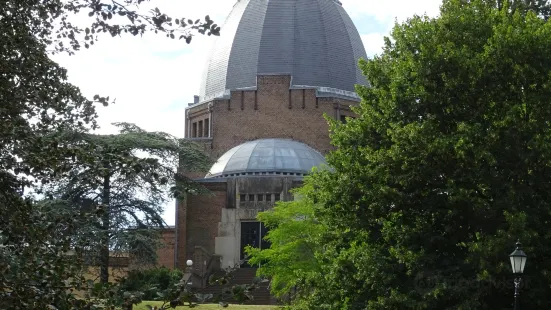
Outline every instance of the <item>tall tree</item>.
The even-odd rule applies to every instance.
[[[129,253],[136,262],[152,263],[156,261],[157,230],[165,225],[162,216],[164,206],[173,196],[202,190],[199,186],[178,173],[178,169],[189,171],[205,171],[210,165],[210,159],[197,144],[185,140],[181,140],[162,132],[147,132],[132,124],[117,123],[121,133],[114,135],[106,135],[71,133],[64,134],[66,143],[59,146],[67,149],[76,148],[88,150],[84,154],[73,159],[70,173],[52,188],[58,193],[57,198],[74,202],[81,211],[99,211],[101,215],[97,222],[91,223],[96,229],[86,228],[87,233],[91,231],[100,239],[90,238],[90,257],[97,258],[100,268],[100,280],[107,284],[110,251],[117,253],[124,252]]]
[[[256,275],[270,278],[271,282],[270,286],[272,294],[281,299],[295,299],[308,294],[313,280],[322,270],[320,266],[321,263],[316,255],[323,244],[321,237],[329,229],[317,220],[314,214],[314,202],[302,193],[308,193],[312,190],[311,184],[307,182],[304,187],[297,189],[294,194],[297,199],[287,202],[279,202],[273,209],[259,213],[258,219],[264,223],[269,230],[265,238],[270,242],[270,248],[261,250],[257,248],[250,247],[246,249],[250,264],[260,266]]]
[[[527,267],[528,279],[538,284],[525,292],[525,302],[532,308],[548,308],[550,303],[546,289],[550,280],[545,274],[551,266],[546,258],[550,255],[546,222],[551,220],[549,210],[549,167],[551,134],[549,100],[551,93],[550,69],[551,25],[530,12],[511,14],[507,4],[500,11],[481,1],[454,1],[445,1],[439,18],[415,17],[392,30],[393,42],[387,41],[383,54],[361,65],[372,87],[359,89],[363,101],[358,111],[360,118],[342,127],[334,127],[333,141],[339,149],[327,158],[338,173],[321,175],[314,184],[330,195],[316,195],[324,201],[321,215],[338,230],[344,230],[334,246],[347,248],[346,243],[359,242],[374,255],[355,261],[354,266],[367,282],[361,286],[363,294],[351,293],[359,304],[366,303],[370,308],[411,307],[431,309],[458,308],[496,309],[511,306],[513,294],[506,285],[511,272],[507,256],[518,237],[525,242],[533,268]],[[435,281],[430,287],[419,287],[419,280]],[[366,240],[356,238],[358,231],[365,232]],[[362,267],[377,264],[377,269]]]
[[[449,0],[443,3],[440,17],[415,16],[394,28],[381,55],[360,64],[371,86],[357,89],[363,100],[356,110],[358,117],[343,125],[332,122],[332,141],[338,149],[326,157],[333,170],[316,173],[308,180],[311,190],[305,195],[314,202],[315,218],[331,229],[323,235],[323,245],[316,252],[322,270],[302,301],[303,308],[334,309],[511,309],[513,301],[512,274],[508,256],[519,238],[529,256],[524,278],[526,289],[520,293],[524,308],[546,309],[551,307],[549,294],[551,262],[550,236],[548,226],[551,221],[551,108],[551,23],[530,11],[512,10],[508,1],[500,8],[488,1]]]
[[[75,52],[83,46],[88,48],[104,32],[112,35],[141,34],[147,31],[161,32],[172,38],[181,38],[189,42],[194,33],[218,34],[219,28],[209,19],[194,21],[171,18],[158,10],[143,13],[139,8],[144,0],[107,1],[95,0],[0,0],[0,216],[1,220],[0,239],[0,302],[7,302],[7,308],[25,309],[44,309],[54,304],[61,309],[73,308],[68,302],[73,296],[62,283],[68,284],[66,279],[76,279],[80,260],[70,259],[65,255],[69,246],[81,245],[65,228],[83,225],[80,221],[75,222],[79,217],[66,209],[51,206],[66,206],[66,203],[50,201],[39,203],[24,193],[26,189],[33,189],[35,183],[47,183],[55,178],[66,175],[71,171],[71,161],[73,157],[82,158],[87,152],[86,148],[62,148],[58,146],[64,142],[62,132],[85,133],[97,128],[95,105],[109,103],[108,97],[96,96],[90,99],[83,96],[78,88],[67,82],[67,72],[48,57],[50,52]],[[79,27],[72,18],[83,13],[89,15],[89,23]]]

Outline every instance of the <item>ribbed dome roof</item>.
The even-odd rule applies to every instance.
[[[233,148],[220,157],[217,162],[213,165],[206,177],[208,178],[217,177],[228,177],[244,175],[297,175],[301,176],[309,173],[314,166],[318,166],[326,164],[324,157],[318,152],[312,148],[302,143],[296,141],[285,139],[261,139],[247,142]]]
[[[358,32],[352,21],[339,2],[334,0],[238,0],[221,30],[221,35],[216,42],[206,65],[201,86],[200,97],[202,101],[228,94],[228,90],[255,87],[257,74],[292,74],[292,86],[301,86],[324,87],[324,91],[329,90],[336,92],[354,92],[354,84],[365,84],[365,80],[357,66],[358,59],[367,55]]]

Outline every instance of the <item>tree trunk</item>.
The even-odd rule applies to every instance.
[[[109,277],[109,237],[110,215],[110,176],[105,176],[103,181],[102,198],[102,203],[104,210],[102,217],[102,233],[100,247],[100,282],[104,284],[108,283]]]

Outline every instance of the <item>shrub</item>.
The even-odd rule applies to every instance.
[[[137,292],[135,291],[143,292],[143,300],[156,300],[160,298],[158,294],[177,284],[183,276],[183,272],[179,270],[172,270],[165,267],[160,267],[146,270],[133,270],[128,273],[128,275],[120,280],[120,291],[124,291]]]

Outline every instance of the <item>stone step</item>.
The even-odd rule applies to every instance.
[[[253,300],[246,303],[246,304],[261,305],[272,305],[277,303],[275,298],[272,297],[269,290],[269,282],[264,282],[260,283],[258,288],[252,291]],[[229,284],[225,286],[230,288],[234,285],[252,284],[256,276],[256,268],[241,268],[236,270],[232,273],[232,277]],[[217,285],[213,285],[199,291],[203,294],[219,294],[224,287]],[[232,303],[231,301],[228,302]]]

